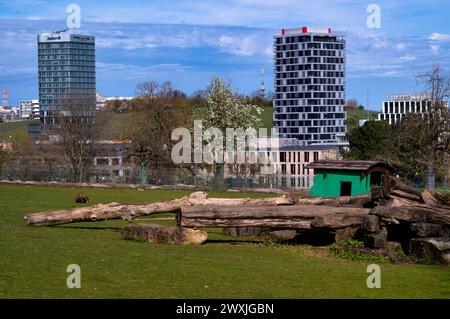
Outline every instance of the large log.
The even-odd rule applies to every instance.
[[[361,218],[368,213],[369,209],[345,207],[318,206],[312,205],[276,206],[254,206],[236,207],[213,205],[203,205],[201,206],[184,206],[178,213],[177,221],[180,226],[185,227],[219,227],[223,228],[236,227],[262,227],[288,229],[309,229],[312,227],[336,229],[361,225]]]
[[[405,184],[398,178],[391,176],[389,176],[388,179],[388,188],[391,190],[395,189],[398,190],[403,191],[401,192],[407,193],[421,197],[421,192],[418,190]]]
[[[183,197],[183,198],[165,202],[160,202],[145,204],[119,204],[117,203],[103,204],[87,207],[75,208],[67,210],[61,210],[50,212],[28,214],[24,217],[29,225],[38,226],[44,226],[57,225],[78,222],[84,222],[99,221],[115,219],[122,219],[130,221],[138,217],[153,214],[167,212],[175,212],[180,209],[180,206],[188,203],[188,197]]]
[[[390,196],[394,196],[403,198],[411,200],[418,202],[422,202],[422,199],[420,195],[413,194],[394,188],[390,190]]]
[[[65,210],[61,210],[49,212],[27,214],[25,217],[29,225],[38,226],[44,226],[57,225],[78,222],[83,222],[98,221],[116,219],[132,220],[138,217],[148,215],[167,212],[177,212],[181,206],[200,205],[211,205],[240,206],[251,205],[255,206],[278,205],[293,205],[293,200],[285,196],[270,198],[255,199],[243,198],[230,199],[224,198],[209,198],[206,192],[193,192],[190,196],[165,202],[158,202],[142,204],[121,204],[117,203],[103,204],[87,207],[82,207]]]
[[[331,197],[329,198],[325,197],[302,198],[298,199],[297,204],[325,205],[334,206],[338,207],[339,206],[346,206],[344,205],[357,206],[362,207],[363,205],[372,201],[371,194],[364,194],[366,195],[349,196]]]
[[[124,226],[122,233],[125,239],[135,239],[137,238],[145,240],[150,243],[155,244],[161,243],[178,244],[194,244],[199,245],[206,241],[207,237],[207,233],[205,231],[179,227],[170,227],[153,224],[133,224]]]
[[[370,213],[378,216],[382,218],[387,218],[400,221],[413,222],[420,222],[450,225],[450,209],[433,207],[419,204],[415,206],[378,206],[372,209]]]

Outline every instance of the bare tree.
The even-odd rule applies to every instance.
[[[8,156],[7,152],[3,146],[4,145],[0,144],[0,174],[1,174],[3,167],[4,164],[7,160]]]
[[[412,115],[400,123],[399,136],[397,137],[410,143],[413,149],[412,156],[416,162],[426,167],[426,189],[434,192],[435,186],[435,182],[436,170],[450,150],[450,120],[447,100],[450,96],[450,78],[444,71],[440,65],[433,65],[431,69],[420,74],[416,77],[417,83],[422,89],[423,93],[426,98],[427,113],[423,116]]]
[[[55,123],[51,126],[50,131],[54,138],[57,149],[65,159],[69,165],[69,175],[71,180],[81,182],[85,180],[88,176],[89,170],[93,164],[94,144],[97,136],[95,127],[94,118],[84,111],[83,100],[71,99],[64,100],[61,104],[62,106],[58,112],[56,112]]]
[[[149,168],[155,169],[161,166],[171,166],[172,161],[170,156],[172,147],[174,142],[171,139],[171,133],[174,128],[183,126],[188,117],[188,110],[182,102],[184,95],[178,91],[174,90],[170,82],[156,83],[158,82],[146,82],[138,85],[137,88],[138,97],[133,101],[135,112],[132,117],[129,124],[129,135],[132,141],[129,150],[130,155],[136,159],[140,166],[141,184],[147,184],[147,172]]]

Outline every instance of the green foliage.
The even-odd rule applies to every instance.
[[[390,149],[391,128],[387,122],[383,121],[368,121],[363,126],[355,128],[347,134],[348,139],[350,146],[350,151],[344,155],[348,159],[371,160],[378,160],[382,159],[386,160],[386,156]]]
[[[351,246],[349,247],[364,247],[364,243],[360,241],[352,239],[345,239],[347,240],[342,240],[337,242],[330,246],[332,247],[339,248]]]
[[[396,255],[397,259],[403,262],[408,262],[413,261],[413,257],[411,256],[406,255],[403,250],[400,250],[396,252]]]
[[[10,122],[0,123],[0,142],[3,141],[9,141],[11,137],[18,133],[24,134],[28,134],[28,124],[38,122],[35,120],[26,120],[28,121],[24,121]]]
[[[335,256],[340,258],[357,262],[363,262],[384,263],[388,263],[390,258],[383,256],[377,256],[366,254],[362,252],[357,251],[353,251],[352,248],[360,248],[364,247],[364,243],[354,240],[350,239],[348,240],[340,241],[333,244],[329,247],[331,254]]]
[[[347,131],[349,132],[358,127],[358,121],[363,119],[367,119],[369,117],[370,120],[373,120],[377,118],[378,112],[369,110],[364,110],[364,107],[349,107],[347,104]]]

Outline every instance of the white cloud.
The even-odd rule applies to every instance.
[[[410,61],[414,61],[416,60],[416,56],[408,54],[407,55],[400,57],[401,62],[402,61],[406,61],[406,62]]]
[[[39,16],[29,16],[28,15],[27,20],[32,21],[38,21],[46,19],[45,17]]]
[[[437,45],[430,45],[430,49],[435,52],[439,51],[439,46]]]
[[[402,51],[406,49],[406,44],[404,43],[397,43],[396,46],[397,50]]]
[[[450,35],[446,34],[438,33],[432,33],[428,38],[429,40],[436,41],[450,41]]]
[[[252,35],[241,38],[222,35],[219,39],[219,46],[226,49],[230,52],[236,55],[249,56],[256,54],[257,44],[257,39]]]

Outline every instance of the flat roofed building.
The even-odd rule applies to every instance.
[[[81,35],[73,34],[67,30],[65,30],[37,35],[38,45],[39,89],[40,112],[41,120],[44,126],[54,124],[57,116],[65,116],[74,115],[86,117],[91,117],[95,115],[96,105],[96,82],[95,59],[95,37],[88,35]]]
[[[346,134],[345,85],[345,39],[343,34],[338,32],[332,32],[330,28],[315,28],[303,27],[294,29],[282,29],[281,34],[274,35],[274,55],[275,65],[274,122],[279,137],[286,138],[295,138],[301,141],[303,145],[318,144],[330,144],[338,142],[339,137]]]
[[[34,99],[32,100],[26,100],[20,101],[19,106],[19,108],[20,118],[24,120],[31,119],[39,119],[40,117],[39,113],[40,109],[39,105],[39,101],[38,99]]]
[[[428,111],[428,109],[431,102],[429,98],[426,94],[394,94],[390,96],[390,100],[383,102],[382,109],[381,113],[378,116],[378,120],[384,120],[388,121],[391,125],[398,122],[408,114],[419,114],[423,117]],[[448,106],[448,102],[446,100],[444,103]]]

